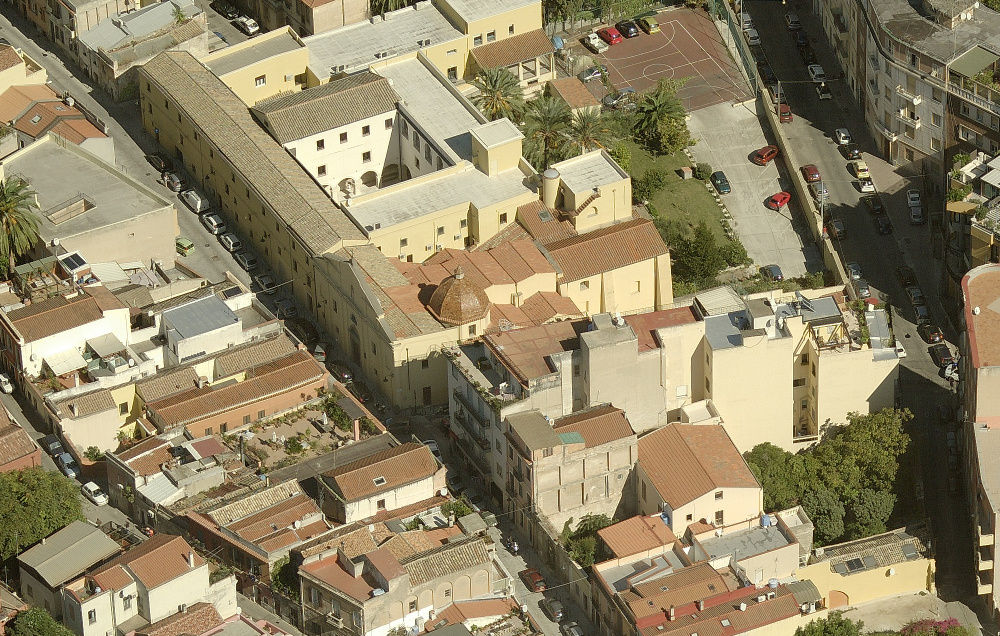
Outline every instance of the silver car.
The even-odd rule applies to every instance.
[[[577,622],[573,621],[569,621],[560,625],[560,631],[563,636],[585,636],[584,632]]]

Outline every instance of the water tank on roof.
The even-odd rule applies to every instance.
[[[770,517],[769,515],[762,515],[760,519],[761,528],[762,527],[769,527],[771,526],[771,522]]]
[[[772,589],[774,589],[778,587],[779,583],[778,579],[776,578],[770,578],[768,582],[768,587]]]

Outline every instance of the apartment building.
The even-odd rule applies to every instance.
[[[62,140],[76,145],[90,152],[110,164],[115,164],[115,152],[113,140],[86,119],[84,114],[68,101],[60,97],[46,84],[13,86],[0,94],[0,120],[11,127],[13,133],[0,142],[0,158],[4,158],[17,150],[46,138],[50,132]]]
[[[577,412],[551,422],[537,410],[509,415],[504,424],[508,450],[506,465],[497,467],[506,477],[506,501],[504,509],[511,513],[511,519],[534,543],[534,534],[546,529],[558,533],[567,521],[579,521],[585,514],[606,515],[611,518],[622,516],[631,508],[634,489],[631,472],[638,455],[636,436],[622,410],[605,405]]]
[[[65,53],[72,61],[81,65],[87,50],[79,42],[80,35],[97,26],[101,21],[113,18],[121,14],[136,10],[148,4],[138,0],[52,0],[46,2],[43,8],[46,21],[40,28],[61,52]]]

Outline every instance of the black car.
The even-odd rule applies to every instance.
[[[942,368],[946,367],[954,362],[954,358],[947,344],[936,344],[928,348],[929,353],[933,361],[938,367]]]
[[[327,368],[333,377],[338,381],[344,384],[350,383],[353,378],[353,374],[349,367],[344,362],[335,360],[333,361],[327,360],[326,364]]]
[[[723,171],[716,171],[710,175],[710,180],[713,185],[720,194],[727,194],[731,193],[731,186],[726,176]]]
[[[897,268],[896,273],[901,286],[905,288],[917,285],[916,277],[914,271],[909,267],[904,266]]]
[[[796,46],[801,48],[809,46],[808,38],[804,31],[800,30],[796,30],[794,34]]]
[[[760,46],[751,46],[750,48],[752,57],[753,57],[757,65],[763,65],[768,63],[765,54],[763,50]]]
[[[942,331],[938,326],[928,323],[918,326],[918,332],[923,339],[929,344],[944,343],[944,336]]]
[[[758,67],[759,72],[764,82],[769,84],[778,81],[773,71],[769,65],[763,64]]]
[[[640,32],[635,22],[629,20],[625,20],[617,23],[615,27],[624,38],[630,38],[638,36]]]
[[[855,161],[862,160],[862,154],[859,148],[854,144],[848,144],[843,146],[845,157],[850,161]]]
[[[872,195],[863,196],[861,199],[872,214],[880,215],[885,213],[885,207],[879,196],[874,194]]]
[[[172,170],[173,166],[172,160],[160,153],[153,153],[146,156],[146,160],[161,174]]]
[[[811,47],[807,45],[799,48],[799,53],[803,60],[807,65],[814,64],[818,61],[815,53]]]
[[[775,264],[771,264],[760,268],[760,273],[766,280],[779,281],[779,282],[784,280],[783,274],[779,266]]]
[[[888,218],[884,215],[878,215],[875,220],[878,233],[882,235],[886,235],[892,233],[892,225]]]
[[[228,20],[233,20],[239,16],[239,12],[231,5],[225,2],[212,2],[209,6],[221,16]]]
[[[60,440],[54,435],[47,435],[40,440],[39,441],[39,445],[53,458],[57,457],[65,452]]]
[[[373,393],[367,385],[361,382],[354,381],[347,385],[348,390],[355,396],[359,402],[364,403],[372,401],[373,397]]]

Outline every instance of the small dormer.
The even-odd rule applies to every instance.
[[[479,126],[471,130],[472,148],[473,161],[480,170],[489,176],[493,176],[503,171],[516,168],[521,158],[523,134],[506,117]]]

